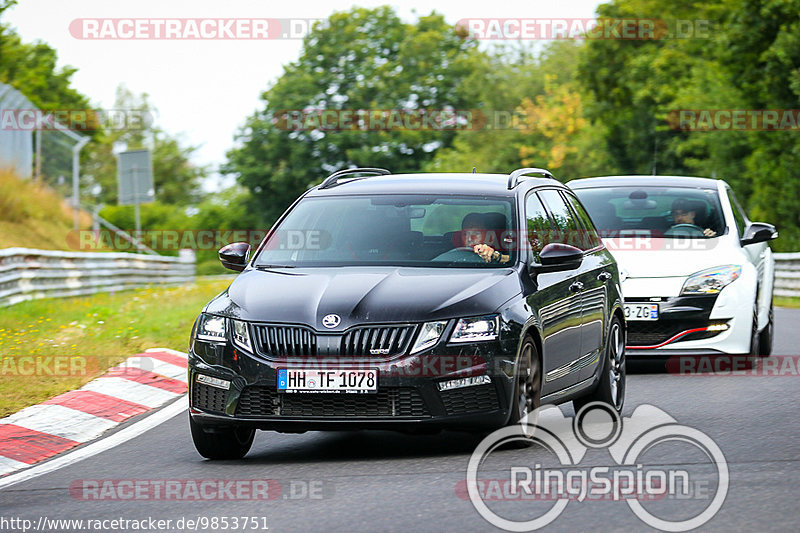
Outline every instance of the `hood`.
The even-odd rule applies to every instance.
[[[741,264],[745,260],[740,249],[731,245],[725,237],[714,239],[698,239],[693,242],[685,240],[645,238],[603,239],[608,249],[617,261],[620,271],[626,273],[628,278],[646,278],[685,277],[705,269],[728,264]]]
[[[518,279],[512,269],[493,269],[489,270],[385,267],[350,267],[342,268],[279,269],[266,271],[248,270],[239,275],[227,290],[214,299],[206,308],[207,312],[252,321],[304,324],[321,331],[342,331],[355,324],[398,322],[419,322],[494,312],[500,305],[522,291]],[[322,326],[321,319],[328,314],[338,314],[342,322],[335,328],[327,329]]]

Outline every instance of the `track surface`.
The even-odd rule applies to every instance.
[[[3,527],[2,519],[21,517],[37,523],[42,516],[52,519],[173,519],[173,525],[179,518],[261,516],[258,526],[268,526],[269,531],[407,531],[412,530],[485,531],[495,529],[477,514],[471,503],[455,494],[458,482],[464,480],[467,462],[480,437],[453,432],[430,436],[413,436],[383,432],[281,434],[258,432],[253,448],[245,460],[213,463],[203,460],[193,449],[184,413],[136,438],[89,459],[0,491],[0,531],[14,531],[9,522]],[[647,370],[629,376],[625,417],[641,404],[652,404],[672,415],[680,423],[703,431],[721,447],[730,466],[730,488],[722,509],[702,531],[797,531],[800,508],[800,419],[798,415],[799,377],[679,376]],[[273,479],[281,483],[282,493],[274,501],[85,501],[70,495],[70,484],[86,479],[135,479],[146,480],[184,479]],[[644,531],[653,529],[639,520],[624,502],[571,502],[561,516],[546,529],[554,531]],[[775,355],[800,354],[800,310],[777,309]],[[556,465],[554,457],[541,448],[508,451],[494,455],[494,463]],[[689,449],[666,455],[654,453],[645,463],[663,462],[678,466],[701,477],[710,470]],[[607,450],[591,451],[580,465],[615,465]],[[525,517],[526,503],[505,502],[496,508]],[[674,518],[693,504],[672,503],[681,509],[666,504],[664,518]],[[303,487],[312,487],[314,497],[303,496]],[[567,416],[573,415],[571,404],[561,407]]]

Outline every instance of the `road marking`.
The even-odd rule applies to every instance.
[[[159,357],[144,356],[134,356],[127,359],[119,365],[109,371],[130,370],[134,369],[148,371],[173,379],[186,383],[187,377],[186,360],[183,360],[183,366],[179,366],[169,361],[165,361]],[[178,359],[169,354],[157,354],[163,356]],[[125,377],[123,373],[122,377]]]
[[[118,377],[100,377],[86,384],[81,390],[88,390],[120,398],[127,401],[144,405],[150,408],[158,407],[167,402],[175,398],[178,394],[172,392]]]
[[[46,462],[39,464],[21,472],[0,478],[0,490],[16,484],[32,479],[70,465],[108,450],[136,437],[174,417],[188,409],[187,395],[182,395],[177,400],[143,419],[120,431],[100,440]]]
[[[78,442],[47,433],[44,433],[14,424],[1,424],[0,429],[0,438],[4,442],[0,454],[6,458],[14,461],[2,465],[6,471],[23,468],[79,445]]]
[[[9,471],[18,470],[29,466],[28,464],[6,457],[0,456],[0,471]]]
[[[38,404],[24,409],[4,419],[2,423],[14,425],[80,443],[88,441],[97,437],[104,432],[118,424],[112,421],[60,405],[52,404]]]
[[[134,416],[147,412],[149,408],[140,404],[130,402],[111,396],[87,390],[73,390],[45,401],[44,404],[57,404],[117,422],[122,422]]]

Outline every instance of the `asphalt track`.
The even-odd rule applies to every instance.
[[[179,531],[194,529],[179,519],[203,520],[198,530],[223,530],[222,518],[227,518],[227,531],[437,531],[484,531],[497,529],[481,517],[458,487],[464,483],[467,464],[480,436],[455,432],[418,436],[381,432],[283,434],[259,432],[251,452],[243,461],[207,462],[193,450],[185,412],[113,448],[76,463],[0,490],[0,531],[22,531],[20,519],[31,520],[31,526],[50,531],[73,531],[76,527],[57,527],[44,519],[108,520],[98,531],[135,530],[110,520],[173,520],[164,530]],[[624,416],[630,417],[636,407],[647,403],[667,412],[680,424],[699,430],[715,441],[726,457],[730,475],[728,494],[719,512],[698,530],[705,531],[797,531],[800,512],[800,417],[798,411],[800,380],[795,368],[785,367],[782,375],[744,376],[725,375],[683,376],[654,371],[650,366],[629,376]],[[164,499],[92,499],[94,494],[72,489],[85,485],[83,480],[138,480],[151,486],[167,480],[202,480],[272,480],[268,494],[275,499],[256,501],[245,499],[176,501]],[[667,499],[649,504],[652,511],[668,521],[689,517],[707,506],[719,478],[695,447],[661,444],[639,458],[645,466],[687,470],[696,483],[690,500]],[[624,501],[582,501],[571,501],[546,531],[646,531],[655,529],[638,519]],[[558,466],[554,455],[540,447],[526,449],[495,452],[479,474],[486,478],[508,478],[508,465]],[[776,355],[800,355],[800,310],[776,309]],[[532,519],[551,506],[552,502],[508,501],[489,505],[504,516]],[[580,463],[582,467],[616,465],[608,450],[590,450]],[[571,404],[562,407],[565,416],[573,416]],[[235,529],[233,517],[240,518]]]

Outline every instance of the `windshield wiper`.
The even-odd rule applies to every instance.
[[[280,268],[295,268],[295,266],[293,265],[274,265],[269,264],[265,265],[256,265],[255,268],[259,270],[279,269]]]

